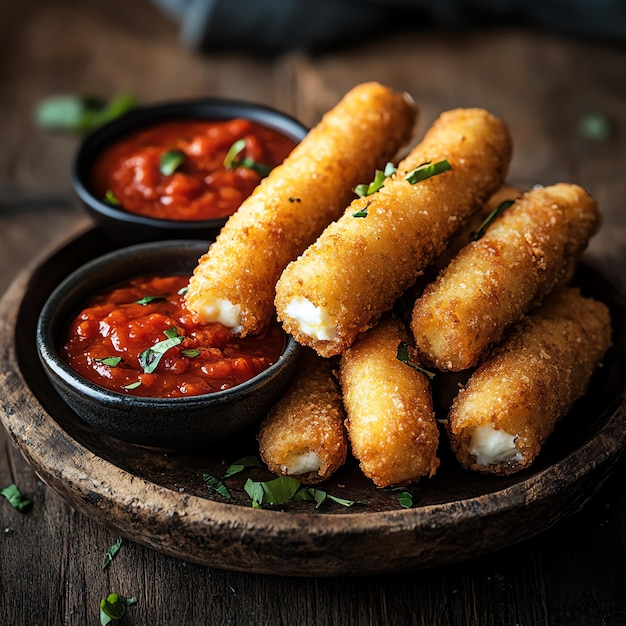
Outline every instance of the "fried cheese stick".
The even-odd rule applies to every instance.
[[[411,325],[417,348],[422,358],[442,370],[458,371],[475,366],[488,349],[499,341],[505,330],[522,317],[532,306],[537,304],[559,283],[569,279],[590,238],[598,229],[601,221],[596,202],[586,191],[576,185],[558,184],[528,191],[493,222],[481,238],[470,243],[460,251],[425,290],[414,306]]]
[[[512,474],[530,465],[557,422],[585,392],[592,374],[599,365],[611,342],[609,311],[605,305],[592,299],[582,297],[576,288],[559,288],[520,323],[511,335],[473,374],[453,402],[447,426],[454,452],[461,465],[470,470],[501,475]]]
[[[331,361],[320,357],[308,349],[300,360],[300,367],[285,393],[272,408],[262,423],[258,438],[261,458],[274,474],[296,476],[303,484],[315,484],[326,479],[345,463],[347,452],[347,437],[344,426],[345,416],[340,389],[331,371]]]
[[[414,283],[426,266],[443,251],[452,235],[503,184],[511,154],[511,142],[506,126],[483,109],[459,109],[444,113],[427,133],[422,142],[399,164],[397,172],[375,194],[354,200],[339,220],[329,225],[318,239],[298,259],[287,266],[276,286],[276,309],[285,329],[301,343],[314,348],[322,356],[338,355],[355,341],[358,334],[373,326],[403,292]],[[450,170],[414,184],[405,179],[407,175],[426,162],[436,163],[444,160],[450,162]]]
[[[205,322],[220,322],[243,336],[260,332],[272,320],[275,284],[286,265],[311,244],[331,221],[339,217],[352,196],[352,188],[379,167],[383,167],[411,137],[417,114],[415,105],[408,95],[395,92],[377,83],[364,83],[352,89],[309,133],[287,158],[268,175],[230,218],[206,254],[201,257],[190,281],[187,293],[187,306]]]
[[[340,362],[340,380],[347,417],[346,424],[353,454],[359,462],[362,472],[379,487],[407,484],[427,475],[432,476],[440,464],[436,455],[439,438],[439,433],[433,410],[430,384],[427,376],[397,359],[399,342],[409,340],[404,324],[387,316],[366,333],[342,354]]]

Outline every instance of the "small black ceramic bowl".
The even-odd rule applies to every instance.
[[[189,120],[208,121],[223,121],[243,118],[276,131],[299,144],[309,130],[294,118],[273,108],[250,102],[212,98],[203,99],[173,102],[140,107],[133,110],[99,128],[84,139],[75,156],[72,167],[72,181],[74,189],[89,214],[108,236],[119,244],[126,245],[142,242],[171,239],[214,239],[226,221],[227,217],[196,221],[154,218],[126,211],[120,206],[114,206],[104,198],[96,196],[93,190],[92,174],[95,163],[104,150],[133,133],[154,127],[164,123]]]
[[[191,274],[199,257],[208,248],[208,242],[188,240],[171,240],[134,245],[109,253],[86,264],[67,277],[53,292],[42,308],[37,325],[37,344],[39,356],[46,374],[61,397],[77,415],[92,426],[119,439],[142,446],[173,450],[190,450],[232,437],[251,427],[262,418],[280,394],[295,370],[301,348],[292,337],[285,335],[285,347],[277,362],[248,381],[230,389],[198,396],[170,398],[144,398],[110,391],[86,380],[71,369],[59,355],[59,345],[69,322],[92,296],[134,276],[145,274]]]

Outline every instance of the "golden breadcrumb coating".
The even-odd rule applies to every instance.
[[[512,474],[530,465],[557,422],[585,392],[592,374],[600,364],[611,343],[611,335],[609,311],[605,305],[592,299],[582,297],[576,288],[558,288],[543,304],[520,322],[511,335],[475,372],[453,402],[448,421],[448,429],[453,449],[461,465],[468,469],[502,475]],[[508,447],[496,451],[485,448],[485,441],[476,440],[477,428],[489,437],[508,437]],[[479,462],[481,453],[488,455]]]
[[[380,487],[405,484],[416,481],[423,476],[433,476],[440,462],[436,456],[439,434],[433,411],[429,378],[396,358],[399,342],[409,340],[403,323],[386,317],[379,324],[370,330],[342,354],[340,364],[340,379],[347,416],[346,424],[353,454],[358,461],[364,474]]]
[[[345,413],[338,384],[333,376],[331,361],[320,357],[308,349],[301,359],[299,369],[285,393],[271,410],[261,426],[258,438],[261,457],[271,471],[278,475],[294,475],[304,484],[315,484],[328,478],[345,463],[347,452],[347,438],[344,425]]]
[[[274,290],[276,282],[286,265],[304,251],[331,221],[339,217],[353,195],[352,188],[370,176],[376,168],[382,168],[412,136],[418,109],[406,94],[397,93],[377,83],[364,83],[352,89],[309,133],[290,155],[265,178],[228,221],[206,254],[201,257],[190,282],[187,294],[187,304],[203,321],[213,321],[214,309],[225,301],[238,308],[239,324],[232,323],[243,336],[260,332],[274,316]]]
[[[315,243],[308,248],[301,257],[287,266],[276,287],[276,309],[285,329],[301,343],[312,347],[323,356],[339,355],[364,331],[374,325],[438,254],[442,253],[451,237],[504,181],[511,156],[511,142],[507,128],[502,122],[482,109],[459,109],[443,113],[423,139],[398,166],[398,171],[375,194],[353,201],[340,219],[329,225]],[[452,169],[415,184],[405,181],[405,175],[426,162],[436,162],[448,160]],[[311,333],[299,318],[301,302],[321,315],[324,334]],[[368,213],[365,217],[354,217],[359,211]]]
[[[442,370],[460,371],[476,365],[480,357],[499,341],[505,330],[522,317],[532,306],[537,304],[559,283],[569,279],[590,238],[599,229],[600,217],[596,202],[586,191],[576,185],[558,184],[527,192],[495,221],[481,238],[463,248],[415,303],[411,327],[417,348],[423,359]]]

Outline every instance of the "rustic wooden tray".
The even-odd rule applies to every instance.
[[[1,419],[16,444],[44,481],[79,511],[119,531],[121,535],[178,558],[220,568],[250,572],[303,576],[359,575],[422,568],[457,561],[499,549],[539,533],[582,506],[594,494],[620,456],[626,440],[626,412],[623,369],[626,363],[626,307],[623,296],[588,262],[582,265],[576,280],[585,293],[600,298],[613,309],[614,344],[586,394],[558,426],[532,468],[512,477],[482,477],[464,471],[457,465],[442,436],[440,472],[412,488],[416,505],[402,510],[394,492],[375,489],[351,462],[322,487],[331,494],[365,503],[348,509],[331,502],[316,510],[311,502],[291,503],[278,509],[253,509],[243,489],[244,479],[265,480],[271,476],[263,469],[253,469],[227,480],[234,497],[229,501],[208,491],[201,477],[204,472],[220,477],[228,465],[241,456],[256,453],[254,432],[214,449],[195,455],[171,454],[139,448],[109,437],[88,426],[65,405],[49,383],[37,358],[34,329],[41,306],[54,287],[71,271],[88,260],[113,249],[113,244],[96,228],[77,234],[35,263],[17,278],[0,302],[0,367]]]

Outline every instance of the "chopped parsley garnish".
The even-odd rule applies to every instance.
[[[122,543],[122,538],[118,538],[114,544],[108,549],[104,557],[102,565],[102,569],[106,569],[118,553],[121,547]]]
[[[106,357],[104,358],[99,358],[95,359],[97,363],[98,362],[101,363],[110,367],[117,367],[123,358],[119,357]]]
[[[390,490],[396,492],[396,497],[402,508],[412,508],[414,503],[413,494],[403,487],[397,487]]]
[[[228,499],[232,498],[231,494],[227,487],[224,484],[224,483],[215,477],[207,473],[203,473],[202,477],[208,489]]]
[[[81,133],[86,133],[122,115],[135,106],[135,98],[128,94],[122,94],[108,103],[98,98],[68,95],[54,96],[49,97],[40,102],[35,111],[35,118],[38,126],[47,130]]]
[[[251,499],[253,508],[259,508],[264,504],[272,505],[281,504],[291,501],[313,500],[317,503],[315,508],[319,508],[327,499],[335,502],[343,506],[352,506],[358,502],[339,498],[321,490],[302,486],[299,480],[289,476],[280,476],[272,480],[256,482],[248,479],[244,485],[244,489]]]
[[[116,197],[112,190],[110,190],[110,189],[106,191],[104,200],[108,204],[112,206],[119,206],[121,205],[121,201]]]
[[[145,305],[144,306],[154,302],[164,301],[166,298],[163,296],[146,296],[136,301],[135,300],[135,304]]]
[[[505,200],[499,204],[496,208],[492,210],[482,223],[479,228],[475,231],[470,232],[469,237],[471,241],[475,241],[479,239],[483,236],[490,225],[498,216],[515,203],[515,200]]]
[[[133,390],[141,386],[142,382],[143,381],[139,380],[135,382],[134,382],[122,387],[123,389],[128,390]]]
[[[32,505],[31,501],[23,497],[18,487],[14,484],[10,484],[10,485],[0,490],[0,495],[4,496],[15,509],[23,513],[27,511]]]
[[[226,470],[224,474],[224,478],[228,478],[232,476],[242,472],[247,468],[261,468],[262,464],[256,456],[247,456],[239,459],[230,465]]]
[[[244,167],[257,172],[262,178],[268,175],[272,168],[266,165],[257,162],[253,159],[249,157],[237,158],[240,153],[245,149],[246,143],[245,139],[239,139],[230,147],[223,161],[225,167],[229,169],[234,169],[238,167]]]
[[[301,199],[297,197],[289,197],[288,200],[290,203],[294,203],[295,202],[300,203],[301,201]]]
[[[201,353],[201,351],[197,349],[193,348],[188,348],[190,349],[184,349],[180,351],[182,355],[190,358],[194,358],[198,357]]]
[[[130,599],[115,593],[111,593],[105,598],[101,599],[100,604],[100,620],[101,626],[108,626],[111,621],[120,619],[125,615],[127,607],[137,603],[137,599],[133,597]]]
[[[178,345],[184,341],[185,337],[178,334],[178,330],[174,327],[164,330],[167,339],[158,342],[151,347],[139,354],[139,361],[144,373],[153,373],[164,354],[170,349]]]
[[[451,166],[447,160],[443,160],[435,163],[429,162],[423,163],[405,176],[405,180],[411,184],[415,184],[434,176],[442,173],[451,169]]]
[[[374,193],[383,187],[386,179],[391,175],[397,171],[396,167],[390,161],[386,165],[384,170],[376,170],[375,173],[374,179],[371,183],[361,184],[357,185],[354,189],[354,192],[360,197],[365,197]]]
[[[186,287],[182,287],[178,292],[177,291],[178,295],[182,295],[186,294],[188,290],[188,286],[184,286]]]
[[[423,368],[411,360],[408,349],[408,345],[405,341],[401,341],[398,346],[397,351],[396,358],[403,363],[423,374],[428,378],[432,380],[435,376],[435,374]]]
[[[352,217],[359,218],[363,218],[367,217],[368,213],[368,209],[371,203],[371,201],[370,201],[361,209],[352,214]]]
[[[167,176],[171,175],[183,164],[185,157],[185,153],[181,150],[175,149],[166,152],[160,157],[159,170],[162,175]]]

